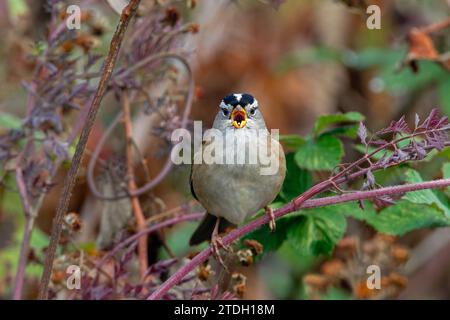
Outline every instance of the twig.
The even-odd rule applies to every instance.
[[[101,268],[107,260],[118,252],[125,247],[131,244],[141,237],[143,236],[159,230],[166,227],[177,224],[184,221],[188,221],[197,220],[201,218],[204,214],[203,212],[199,213],[192,213],[183,215],[169,219],[157,224],[148,227],[144,229],[124,240],[118,244],[104,256],[102,258],[95,266],[97,268]]]
[[[72,192],[74,187],[84,150],[86,146],[89,135],[92,128],[102,99],[106,91],[119,51],[124,35],[130,21],[135,14],[141,0],[131,0],[127,6],[123,10],[117,27],[111,41],[109,51],[102,69],[102,74],[91,106],[88,112],[86,122],[83,127],[70,168],[64,182],[63,189],[53,222],[51,237],[49,246],[47,250],[44,266],[44,269],[39,288],[39,299],[47,299],[48,295],[48,287],[52,271],[55,254],[61,233],[64,215],[67,211]]]
[[[194,200],[189,201],[189,202],[163,212],[153,215],[150,217],[146,219],[146,223],[149,224],[153,223],[164,218],[179,214],[180,211],[186,211],[191,206],[194,204],[195,200]]]
[[[295,199],[296,205],[292,202],[273,212],[275,217],[279,218],[285,215],[305,206],[310,208],[319,206],[335,204],[343,202],[370,199],[382,194],[400,194],[412,191],[434,188],[440,188],[450,186],[450,178],[432,181],[414,184],[408,184],[400,186],[388,187],[375,190],[354,192],[353,194],[347,194],[331,197],[331,201],[326,198],[307,201],[307,197],[311,197],[324,187],[320,183]],[[196,255],[189,263],[188,263],[181,268],[166,281],[154,292],[148,298],[148,300],[154,300],[162,298],[170,289],[181,281],[185,276],[208,258],[211,254],[211,246]],[[223,244],[227,245],[256,229],[269,222],[270,218],[266,215],[261,217],[250,222],[246,225],[232,231],[222,239]],[[315,190],[316,192],[310,190]]]
[[[22,169],[19,165],[16,169],[16,182],[19,192],[21,199],[22,207],[23,205],[25,223],[24,234],[21,245],[19,258],[17,270],[15,279],[13,297],[14,300],[17,300],[21,299],[26,267],[28,257],[31,234],[33,229],[35,217],[32,214],[32,208],[29,200],[23,175]],[[21,163],[21,157],[19,157],[18,163]]]
[[[125,88],[122,93],[122,100],[123,122],[125,130],[126,140],[126,162],[127,168],[128,190],[131,194],[137,188],[135,183],[134,166],[132,128],[128,93]],[[138,250],[139,266],[141,281],[144,281],[145,275],[148,268],[147,253],[147,236],[139,238]],[[146,225],[145,219],[138,197],[134,196],[130,198],[133,210],[137,225],[138,232],[143,230]]]
[[[450,18],[440,22],[434,23],[425,27],[420,28],[419,30],[425,33],[431,33],[440,31],[446,28],[450,27]]]

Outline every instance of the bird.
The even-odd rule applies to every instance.
[[[257,100],[249,93],[234,93],[226,96],[221,101],[212,128],[220,132],[225,139],[235,139],[236,143],[234,147],[224,153],[224,158],[233,159],[232,163],[209,163],[205,160],[198,163],[194,162],[191,167],[190,182],[191,192],[194,198],[206,209],[206,213],[189,240],[190,245],[196,245],[207,240],[211,240],[212,254],[222,263],[219,252],[219,248],[228,249],[228,246],[224,246],[220,235],[229,228],[237,226],[263,208],[270,218],[269,228],[274,232],[276,227],[273,211],[268,205],[272,203],[281,189],[286,173],[286,165],[284,152],[280,143],[271,134],[267,128]],[[260,158],[252,162],[250,154],[254,156],[255,148],[250,147],[268,147],[268,152],[277,163],[274,171],[269,174],[262,174],[263,163]],[[203,141],[203,148],[197,151],[195,156],[206,156],[207,148],[211,149],[225,145],[226,143],[215,140]],[[240,162],[235,159],[244,153],[246,155],[245,160]]]

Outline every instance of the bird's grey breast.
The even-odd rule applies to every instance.
[[[199,164],[194,164],[192,168],[192,185],[198,199],[208,212],[216,216],[223,217],[235,224],[239,224],[245,219],[273,201],[280,189],[284,179],[285,171],[284,153],[278,142],[272,139],[269,134],[255,135],[247,130],[238,129],[233,132],[236,143],[235,148],[227,149],[224,155],[225,163]],[[270,154],[276,154],[276,161],[279,161],[277,170],[272,174],[261,174],[261,169],[266,165],[258,154],[255,161],[255,152],[259,153],[260,148],[268,148]],[[245,161],[242,162],[242,153],[246,154]],[[225,161],[233,158],[234,161],[230,163]],[[216,143],[212,140],[211,144]]]

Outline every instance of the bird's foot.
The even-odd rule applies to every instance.
[[[213,234],[212,238],[211,239],[211,246],[212,254],[217,261],[222,265],[224,269],[228,271],[228,269],[224,262],[220,253],[220,248],[222,248],[226,251],[230,251],[230,247],[229,246],[224,244],[221,237],[218,235]]]
[[[272,208],[271,208],[268,206],[265,207],[265,212],[269,217],[270,221],[269,222],[269,227],[271,231],[272,232],[274,232],[276,230],[276,226],[275,217]]]

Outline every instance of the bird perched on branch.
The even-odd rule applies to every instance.
[[[194,157],[203,156],[201,163],[196,162],[192,165],[190,183],[193,196],[200,202],[207,212],[190,239],[190,245],[196,245],[210,238],[214,256],[222,263],[219,253],[219,247],[227,249],[223,244],[219,235],[229,227],[239,224],[263,208],[270,217],[270,230],[275,231],[275,222],[272,210],[268,206],[275,198],[280,190],[285,177],[286,166],[284,152],[277,139],[268,131],[257,101],[252,95],[243,93],[227,95],[220,103],[220,109],[215,118],[213,128],[222,135],[215,134],[213,139],[203,142],[202,149],[198,151]],[[215,159],[222,159],[223,163],[212,163],[206,159],[210,150],[214,150]],[[216,152],[223,152],[219,156]],[[270,163],[265,163],[268,158]]]

